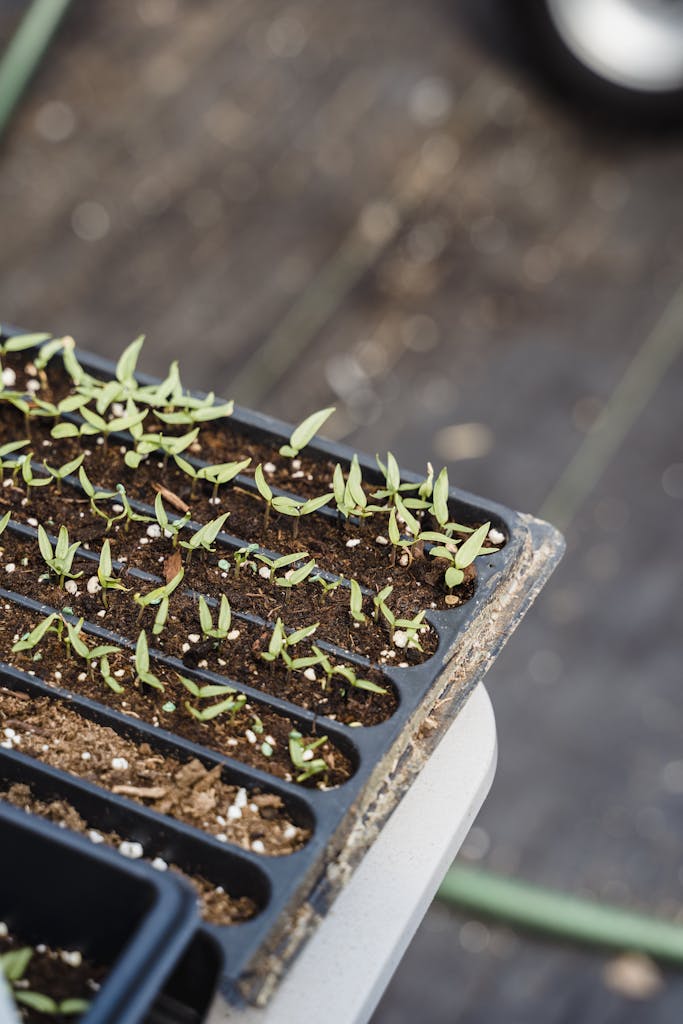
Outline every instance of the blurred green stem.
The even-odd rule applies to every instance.
[[[683,927],[673,923],[547,889],[466,866],[456,865],[449,870],[437,894],[438,900],[520,927],[576,942],[644,953],[661,960],[683,963]]]
[[[71,0],[33,0],[0,60],[0,136],[2,135],[26,87],[38,65]]]

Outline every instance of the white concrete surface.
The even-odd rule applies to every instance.
[[[495,772],[497,752],[495,722],[488,694],[480,683],[362,861],[351,880],[289,970],[266,1009],[230,1010],[219,996],[212,1009],[208,1024],[298,1024],[302,1019],[302,993],[306,993],[305,1007],[320,1006],[326,1024],[366,1024],[370,1017],[488,793]]]

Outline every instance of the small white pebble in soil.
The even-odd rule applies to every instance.
[[[11,388],[15,385],[16,381],[16,372],[11,368],[7,367],[2,370],[2,384],[6,387]]]
[[[118,669],[113,673],[116,678],[122,678],[125,674],[125,670],[123,669]]]
[[[227,635],[227,639],[232,641],[237,639],[240,635],[240,629],[232,629]],[[222,663],[225,664],[225,662]]]
[[[78,592],[78,586],[75,580],[67,580],[64,585],[64,588],[66,592],[72,595],[76,595]]]
[[[50,748],[48,744],[44,744],[42,745],[41,746],[41,751],[45,753],[49,751]]]
[[[161,534],[161,527],[157,524],[151,524],[146,528],[146,533],[149,538],[156,539],[160,538]]]
[[[202,659],[202,660],[198,662],[198,667],[204,669],[208,668],[208,662],[206,659]]]
[[[404,661],[403,662],[399,662],[397,667],[403,668],[407,668],[409,667],[409,663]]]
[[[119,504],[115,504],[112,506],[112,510],[116,513],[118,513],[123,512],[123,508],[124,507]]]
[[[256,838],[251,844],[252,851],[258,854],[265,854],[265,846],[262,840]]]
[[[91,758],[91,753],[87,751],[83,751],[81,755],[81,759],[84,761],[89,761]]]
[[[88,838],[95,844],[99,844],[104,842],[104,837],[98,831],[94,830],[89,830],[87,834]]]
[[[191,646],[188,642],[184,642],[181,646],[181,649],[183,653],[187,653],[190,649],[190,645]]]
[[[8,573],[12,573],[15,571],[16,567],[15,563],[10,563],[5,564],[5,571]]]
[[[147,545],[149,543],[149,539],[145,537],[141,537],[138,542],[138,545],[141,546]]]
[[[361,538],[352,538],[346,541],[346,548],[355,548],[361,544]]]
[[[192,634],[188,634],[188,639],[190,642],[195,644],[199,642],[200,638],[200,635],[195,633],[190,633]]]
[[[227,835],[224,833],[218,833],[215,837],[219,842],[223,843],[227,843],[228,839]]]
[[[247,806],[249,806],[249,810],[254,814],[258,814],[258,807],[255,803],[251,803]]]
[[[98,593],[101,589],[97,576],[91,576],[88,580],[86,586],[87,591],[90,595],[94,595]]]
[[[308,749],[303,752],[301,756],[301,760],[305,762],[312,760],[314,756],[314,751]]]
[[[17,734],[14,729],[8,727],[4,729],[4,735],[9,739],[13,740],[17,738]]]
[[[292,460],[291,465],[292,469],[297,470],[301,469],[301,460],[297,458],[296,458]]]
[[[317,679],[316,673],[312,667],[307,667],[303,673],[304,677],[310,681],[315,682]]]
[[[241,809],[231,804],[227,811],[227,816],[228,820],[238,820],[242,818],[242,813]]]
[[[6,487],[11,487],[13,486],[13,482],[12,478],[7,478],[3,480],[3,487],[8,488]]]
[[[388,543],[388,539],[382,535],[378,535],[375,539],[375,542],[380,545],[387,545]]]
[[[106,614],[106,610],[104,608],[97,611],[97,617],[104,618]]]
[[[144,847],[138,842],[124,841],[123,840],[118,847],[120,853],[124,856],[130,859],[141,859],[144,855]]]
[[[406,552],[400,556],[399,563],[400,565],[406,567],[409,563],[409,556]]]
[[[104,438],[99,436],[96,439],[96,443],[99,447],[104,445]]]
[[[26,387],[27,391],[35,393],[40,390],[41,386],[39,380],[31,380],[26,383]]]
[[[5,922],[0,922],[0,938],[6,938],[9,934],[7,926]]]
[[[255,744],[257,740],[255,733],[250,729],[245,730],[245,736],[250,744]]]
[[[290,840],[295,838],[297,834],[297,830],[295,826],[291,824],[288,824],[283,831],[282,835],[284,840]]]
[[[266,565],[259,567],[258,572],[259,576],[265,579],[270,579],[270,571]]]
[[[58,680],[59,682],[62,678],[62,674],[61,671],[56,670],[53,674],[54,679]]]
[[[489,530],[487,537],[488,541],[495,545],[501,545],[505,540],[505,535],[500,531],[494,528]]]
[[[400,630],[396,630],[393,635],[393,642],[395,646],[401,648],[405,648],[407,644],[407,635],[404,631]]]
[[[123,404],[119,402],[114,402],[112,405],[112,412],[115,418],[122,418],[125,414],[125,408]]]
[[[152,867],[159,871],[165,871],[168,869],[168,865],[166,861],[162,858],[157,856],[151,862]]]
[[[266,735],[266,742],[269,743],[272,747],[276,746],[276,742],[274,738],[270,735]]]
[[[240,788],[237,793],[234,800],[234,805],[238,807],[243,808],[247,805],[248,801],[248,797],[246,789]]]
[[[297,471],[291,474],[291,479],[298,479],[303,478],[305,474],[302,470]]]
[[[32,517],[28,517],[27,521],[28,525],[34,527],[34,528],[38,526],[38,520]]]
[[[239,741],[234,737],[229,737],[227,740],[227,745],[231,747],[234,747],[239,745]]]
[[[81,966],[82,962],[82,955],[79,950],[70,951],[62,950],[59,955],[62,961],[69,966],[76,968]]]
[[[111,765],[114,770],[124,770],[128,769],[129,765],[128,760],[124,757],[113,757],[111,763]]]
[[[266,462],[263,466],[264,472],[272,474],[276,471],[276,465],[271,462]]]

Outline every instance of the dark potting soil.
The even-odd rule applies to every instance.
[[[143,614],[133,598],[135,592],[145,593],[159,586],[131,578],[127,580],[128,592],[111,591],[108,598],[108,607],[104,610],[101,594],[91,595],[87,589],[87,581],[98,565],[82,559],[75,559],[73,573],[83,572],[83,579],[68,584],[75,594],[60,588],[54,575],[44,580],[44,568],[37,543],[6,530],[0,539],[0,582],[10,589],[60,610],[67,607],[77,616],[96,623],[125,638],[136,640],[141,627],[147,629],[149,645],[181,660],[187,669],[203,668],[228,677],[236,683],[251,686],[287,699],[301,706],[346,723],[374,724],[389,718],[398,704],[391,683],[374,669],[359,669],[357,674],[388,690],[386,694],[372,693],[351,687],[337,676],[328,686],[319,668],[313,681],[300,672],[288,672],[281,662],[267,664],[260,655],[267,651],[272,629],[234,619],[230,639],[218,644],[212,639],[202,639],[196,600],[179,590],[172,597],[167,625],[159,637],[152,636],[155,609],[151,608]],[[174,692],[156,694],[155,704],[160,708],[169,699],[183,703],[189,696],[178,683],[176,673],[166,670],[164,679]],[[63,672],[64,651],[48,643],[48,651],[42,643],[39,648],[43,658],[40,674],[56,668]],[[110,704],[114,694],[99,682],[96,686],[88,679],[88,693],[99,699],[106,698]],[[296,646],[296,657],[311,655],[310,641]],[[0,635],[11,636],[10,617],[0,624]],[[10,654],[7,659],[20,666],[27,660]],[[74,663],[68,658],[66,668],[73,670]],[[128,672],[130,683],[136,675]],[[3,650],[10,651],[13,640]]]
[[[106,844],[118,850],[123,843],[130,842],[130,837],[123,837],[116,832],[96,829],[85,820],[70,803],[63,799],[41,800],[34,795],[28,785],[17,783],[10,785],[0,783],[0,795],[2,799],[28,812],[45,818],[61,826],[90,837],[93,842]],[[205,921],[219,926],[234,924],[251,918],[258,910],[256,903],[249,897],[232,895],[223,888],[197,873],[189,874],[173,863],[168,863],[157,857],[145,856],[158,870],[170,870],[178,874],[191,884],[196,891],[201,913]]]
[[[302,847],[310,836],[310,831],[295,824],[278,794],[256,791],[248,793],[223,781],[220,765],[209,770],[196,759],[183,763],[154,749],[147,743],[139,744],[120,735],[112,729],[82,717],[61,700],[30,697],[24,693],[0,687],[0,731],[3,737],[0,746],[17,749],[29,756],[79,777],[231,843],[271,855],[289,854]],[[231,807],[240,808],[240,817],[228,812]]]
[[[164,687],[163,692],[146,684],[135,684],[134,653],[125,649],[109,655],[110,669],[124,689],[124,693],[116,693],[96,674],[90,675],[83,660],[70,656],[55,634],[47,634],[41,642],[38,650],[13,654],[10,646],[42,620],[41,616],[10,602],[3,602],[0,623],[0,642],[7,653],[5,660],[20,669],[40,678],[50,685],[89,697],[133,717],[170,730],[200,745],[216,750],[289,781],[294,777],[289,752],[289,733],[299,727],[294,720],[251,702],[245,703],[239,710],[221,715],[207,722],[201,722],[191,715],[186,705],[189,695],[176,672],[153,658],[151,667]],[[345,781],[353,772],[348,758],[328,740],[318,750],[316,756],[322,757],[328,766],[328,772],[314,781],[331,786]],[[219,703],[222,697],[214,697],[211,702]],[[37,652],[41,660],[32,660]],[[190,698],[195,706],[200,702]]]
[[[95,964],[82,956],[78,950],[60,950],[38,944],[32,947],[33,952],[23,976],[11,986],[16,997],[22,992],[30,992],[49,997],[58,1004],[71,999],[83,1000],[89,1003],[100,987],[108,971],[108,967]],[[40,1012],[24,1004],[17,998],[17,1008],[21,1021],[25,1024],[46,1024],[50,1022],[70,1022],[74,1024],[82,1017],[82,1013],[66,1015]],[[26,948],[30,945],[8,931],[3,925],[0,934],[0,955]]]

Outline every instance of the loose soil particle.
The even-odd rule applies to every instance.
[[[58,1003],[68,999],[80,999],[91,1001],[108,973],[108,968],[93,963],[83,956],[72,956],[78,951],[55,949],[37,944],[22,979],[14,987],[19,991],[26,990],[50,997]],[[17,1002],[17,1009],[23,1024],[44,1024],[57,1021],[68,1021],[74,1024],[82,1015],[57,1016],[41,1013]],[[4,936],[0,935],[0,954],[19,949],[31,945],[20,938],[10,933]]]
[[[72,805],[62,799],[47,801],[41,800],[34,795],[28,785],[17,783],[0,790],[2,799],[28,812],[45,818],[61,826],[90,837],[94,842],[103,843],[116,849],[125,841],[130,841],[131,836],[123,837],[114,831],[103,831],[95,828],[85,821]],[[235,924],[253,917],[259,911],[256,904],[250,897],[232,895],[200,874],[184,872],[178,865],[161,861],[161,870],[169,869],[184,878],[196,890],[202,916],[208,922],[218,926]],[[146,859],[156,867],[160,864],[159,859],[147,855]]]
[[[154,749],[147,743],[138,744],[121,736],[113,730],[83,717],[69,708],[65,702],[50,698],[35,698],[0,687],[0,728],[4,737],[2,744],[135,801],[205,832],[247,849],[257,849],[269,855],[289,854],[302,847],[310,836],[309,830],[297,826],[287,812],[280,797],[275,794],[255,791],[249,794],[237,787],[223,782],[220,765],[209,770],[196,759],[183,763]],[[240,818],[228,810],[232,807],[240,808]]]

